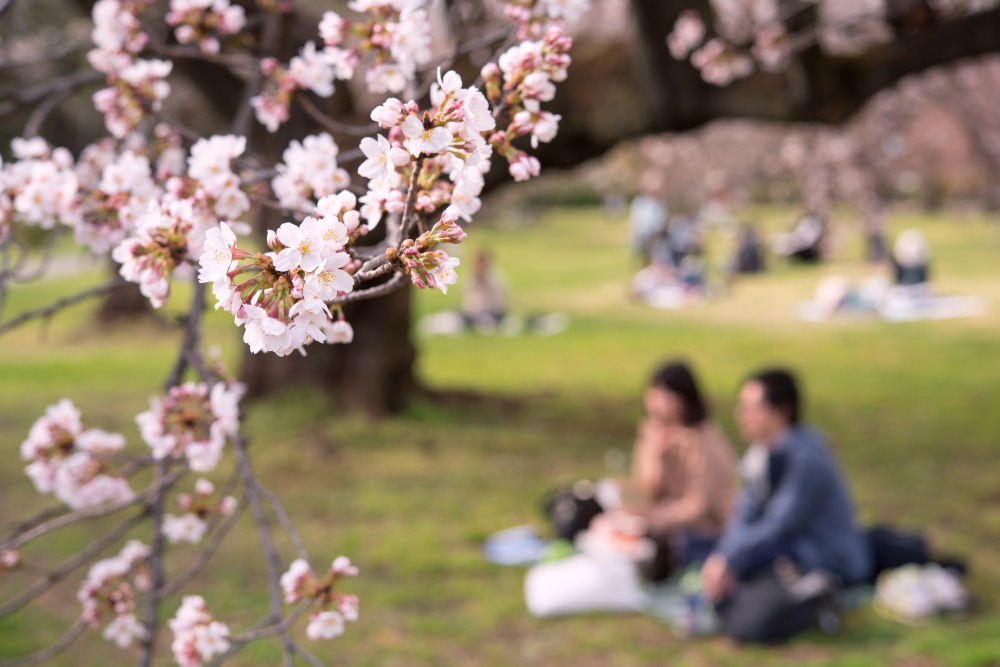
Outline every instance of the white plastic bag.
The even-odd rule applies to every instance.
[[[524,586],[525,600],[529,612],[536,617],[548,617],[591,612],[613,612],[620,613],[640,611],[646,607],[647,597],[640,584],[635,564],[630,560],[622,558],[598,559],[588,554],[579,554],[557,561],[535,565],[528,570]]]

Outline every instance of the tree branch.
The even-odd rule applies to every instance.
[[[22,667],[37,664],[48,660],[68,648],[87,627],[86,622],[82,619],[78,619],[70,628],[59,640],[50,646],[43,650],[27,656],[10,661],[0,663],[0,667]]]
[[[6,322],[0,323],[0,334],[4,333],[34,319],[51,317],[61,310],[79,303],[93,297],[102,295],[129,284],[123,281],[114,280],[103,285],[84,290],[76,294],[59,300],[45,307],[40,308],[25,312]]]
[[[0,606],[0,617],[10,614],[46,591],[60,581],[66,576],[88,561],[96,554],[120,538],[147,517],[145,510],[120,524],[115,529],[94,541],[89,545],[64,562],[53,571],[27,589],[20,595]]]

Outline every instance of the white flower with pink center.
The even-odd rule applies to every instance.
[[[308,217],[299,225],[288,223],[283,223],[276,232],[277,239],[285,246],[274,258],[274,268],[279,271],[289,271],[299,268],[307,272],[315,271],[323,261],[323,250],[324,246],[322,233],[319,222],[316,218]]]
[[[203,282],[213,282],[222,278],[233,268],[234,261],[233,256],[233,249],[236,244],[236,237],[227,223],[221,222],[219,227],[208,230],[203,247],[204,251],[199,259],[200,268],[199,275],[199,280]]]
[[[321,97],[330,97],[334,91],[334,70],[322,52],[317,52],[315,43],[310,41],[306,43],[298,55],[291,60],[289,66],[289,74],[300,87],[312,90],[316,94]]]
[[[286,604],[293,604],[304,598],[304,587],[314,576],[312,570],[306,561],[302,559],[297,559],[291,563],[289,568],[281,577],[280,582]]]
[[[350,260],[350,256],[346,253],[336,253],[326,258],[316,272],[306,277],[305,285],[305,297],[312,297],[325,301],[332,301],[342,292],[346,293],[352,291],[355,282],[352,276],[342,269]]]
[[[405,138],[404,145],[413,157],[418,157],[421,153],[429,155],[439,153],[449,146],[454,138],[446,128],[440,127],[425,128],[424,123],[414,114],[409,114],[401,125]]]
[[[368,179],[381,181],[389,177],[398,168],[410,163],[410,157],[404,149],[393,145],[384,137],[380,135],[375,139],[368,137],[363,138],[360,143],[360,148],[367,158],[358,168],[359,175]]]
[[[324,611],[314,614],[311,618],[306,630],[307,637],[312,640],[327,639],[327,640],[335,638],[343,634],[345,629],[344,617],[339,612],[333,611]]]
[[[164,516],[163,527],[164,534],[171,543],[176,543],[184,541],[194,544],[199,543],[207,532],[208,524],[192,512],[177,516],[168,514]]]
[[[225,653],[230,647],[229,630],[226,625],[212,618],[202,596],[184,596],[182,604],[169,624],[174,636],[171,648],[175,659],[181,667],[199,667],[215,656]]]

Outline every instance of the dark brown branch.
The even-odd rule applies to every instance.
[[[351,292],[337,298],[330,303],[335,306],[358,302],[376,298],[390,293],[401,287],[405,284],[405,274],[401,273],[396,273],[386,282],[370,288]]]

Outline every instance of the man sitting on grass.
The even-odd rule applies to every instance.
[[[715,603],[727,634],[741,642],[778,642],[812,626],[823,618],[833,587],[867,581],[872,566],[869,548],[855,521],[853,509],[843,479],[820,434],[799,424],[800,400],[794,377],[783,369],[758,372],[744,383],[739,394],[736,418],[743,437],[752,444],[744,461],[745,486],[735,513],[714,553],[707,560],[701,574],[705,592]]]

